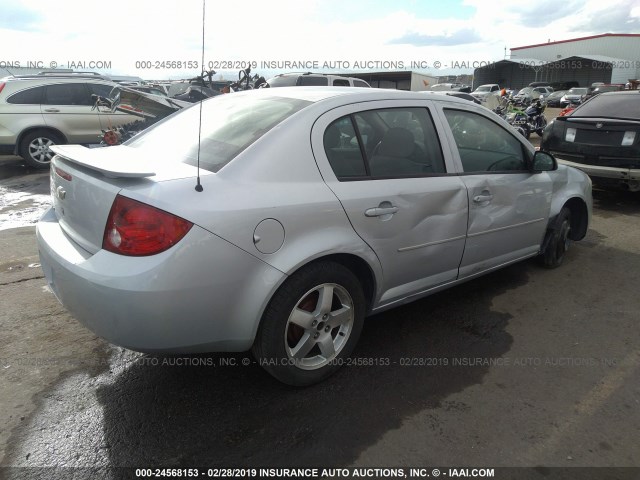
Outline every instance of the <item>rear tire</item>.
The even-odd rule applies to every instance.
[[[321,262],[312,264],[293,274],[277,291],[266,308],[253,347],[253,353],[263,368],[280,381],[293,386],[307,386],[322,381],[337,371],[353,351],[361,332],[365,313],[365,300],[362,288],[356,276],[348,268],[333,262]]]
[[[564,206],[556,218],[554,228],[547,233],[551,236],[545,249],[540,258],[543,265],[548,268],[557,268],[562,264],[571,242],[570,236],[571,232],[571,210]]]
[[[59,135],[47,130],[42,129],[27,133],[22,139],[19,146],[19,151],[20,155],[24,160],[27,166],[38,169],[48,169],[52,158],[55,154],[49,148],[50,146],[63,143]]]
[[[537,135],[540,137],[544,136],[543,135],[543,132],[547,125],[547,121],[546,118],[542,117],[540,121],[540,123],[539,127],[536,131]]]

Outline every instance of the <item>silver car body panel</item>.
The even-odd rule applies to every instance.
[[[533,147],[513,133],[508,124],[484,108],[454,97],[433,98],[407,92],[361,89],[293,87],[234,94],[287,96],[317,100],[268,132],[216,173],[200,170],[203,193],[195,192],[196,167],[155,158],[154,175],[137,178],[122,178],[129,171],[146,173],[145,161],[135,158],[134,148],[126,146],[87,151],[59,150],[67,156],[79,156],[73,162],[56,155],[52,162],[52,189],[55,211],[50,211],[38,225],[38,241],[44,270],[53,291],[78,319],[108,341],[133,349],[148,351],[179,351],[244,350],[251,346],[267,302],[288,276],[315,259],[337,254],[354,256],[367,264],[374,278],[374,295],[368,311],[375,312],[412,300],[538,253],[548,224],[570,198],[582,198],[591,213],[590,180],[582,172],[561,166],[557,171],[542,173],[494,173],[465,175],[442,107],[459,108],[481,114],[500,124],[533,155]],[[333,173],[323,148],[323,131],[334,119],[363,109],[420,105],[430,110],[441,143],[447,174],[439,176],[340,182]],[[170,250],[148,257],[125,257],[101,250],[104,227],[113,199],[119,194],[146,203],[195,223],[190,232]],[[368,217],[363,212],[388,201],[399,208],[393,215]],[[490,188],[494,198],[487,204],[474,204],[474,197]],[[135,166],[128,170],[115,160],[124,152]],[[70,182],[61,177],[56,169],[73,176]],[[60,186],[66,193],[61,199],[56,195]]]
[[[286,277],[283,273],[201,228],[194,226],[184,239],[173,248],[156,255],[144,257],[126,257],[101,250],[94,254],[84,251],[64,233],[53,210],[49,210],[37,225],[37,236],[42,266],[51,289],[72,314],[96,334],[112,343],[136,350],[147,351],[203,352],[210,351],[242,351],[250,347],[257,329],[256,312],[262,312],[271,294]],[[248,274],[232,275],[233,271]],[[207,251],[207,255],[202,255],[201,248]]]

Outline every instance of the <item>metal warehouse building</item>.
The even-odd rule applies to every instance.
[[[615,34],[608,33],[599,35],[512,48],[510,58],[474,70],[474,88],[482,84],[495,83],[512,88],[522,88],[532,82],[541,81],[552,83],[559,82],[576,82],[581,86],[588,86],[595,82],[626,84],[629,80],[640,79],[640,34]]]

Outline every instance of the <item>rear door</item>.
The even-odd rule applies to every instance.
[[[534,255],[538,252],[546,230],[552,195],[552,182],[548,173],[530,173],[529,166],[532,156],[517,137],[517,133],[509,131],[487,116],[481,113],[453,108],[443,108],[442,113],[449,128],[448,134],[451,145],[457,146],[457,159],[462,179],[468,190],[469,216],[466,245],[460,268],[460,278],[472,276],[514,261]]]
[[[7,144],[12,144],[17,143],[18,136],[26,129],[36,126],[41,126],[45,123],[41,111],[41,103],[44,90],[42,86],[35,87],[23,88],[14,93],[7,96],[6,103],[0,103],[0,128],[3,132],[3,139],[0,143]]]
[[[356,232],[376,253],[382,266],[384,278],[378,301],[383,305],[399,301],[456,279],[464,248],[468,213],[466,186],[456,174],[451,175],[453,164],[448,149],[441,149],[438,130],[433,120],[431,101],[379,101],[340,107],[320,117],[313,127],[311,140],[314,154],[324,180],[340,201]]]

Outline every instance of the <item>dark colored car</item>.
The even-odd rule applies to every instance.
[[[589,87],[587,92],[582,98],[582,103],[589,99],[602,93],[618,91],[624,90],[624,84],[606,84],[604,85],[598,85]]]
[[[555,90],[553,91],[560,90],[570,90],[568,89],[579,87],[579,83],[575,81],[567,81],[563,82],[554,82],[549,85]]]
[[[640,91],[621,91],[600,94],[579,106],[569,116],[559,117],[550,122],[544,132],[540,148],[553,154],[559,162],[580,169],[589,175],[595,183],[605,186],[610,185],[619,186],[631,191],[640,191]]]
[[[560,91],[555,91],[549,95],[546,99],[547,105],[549,107],[553,107],[557,108],[561,106],[561,100],[563,96],[567,93],[567,90],[558,90]]]

